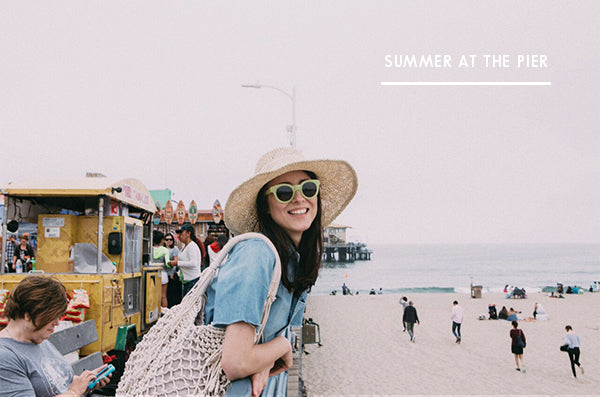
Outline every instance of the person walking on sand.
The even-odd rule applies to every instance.
[[[516,370],[524,372],[525,374],[526,370],[523,359],[523,350],[526,344],[526,339],[524,334],[522,330],[518,328],[518,321],[512,321],[513,330],[512,328],[509,333],[511,340],[511,352],[515,355]]]
[[[575,364],[579,367],[582,375],[584,374],[584,370],[583,366],[579,363],[581,341],[579,336],[572,331],[572,327],[569,325],[565,326],[566,333],[564,337],[564,341],[567,346],[567,352],[569,356],[573,377],[573,378],[577,378],[576,373]]]
[[[402,317],[404,316],[404,312],[406,308],[409,304],[408,305],[408,300],[406,296],[403,296],[399,301],[399,302],[402,306]],[[403,332],[406,332],[406,323],[403,319]]]
[[[408,331],[410,337],[410,341],[414,343],[415,338],[414,335],[414,323],[420,324],[417,313],[417,311],[412,301],[408,301],[408,306],[404,309],[403,320],[405,322],[407,331]]]
[[[451,314],[452,326],[452,332],[456,338],[456,343],[459,344],[461,343],[461,325],[463,321],[464,313],[463,308],[458,305],[458,301],[455,300],[453,303],[453,306]]]

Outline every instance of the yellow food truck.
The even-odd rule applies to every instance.
[[[37,226],[37,244],[35,268],[27,273],[6,273],[4,266],[0,266],[0,288],[9,291],[22,279],[32,273],[54,276],[64,284],[70,294],[74,289],[85,289],[89,294],[89,307],[85,314],[86,323],[94,325],[98,340],[80,348],[80,356],[97,355],[109,361],[112,357],[118,373],[134,346],[137,337],[147,331],[160,316],[161,280],[161,268],[152,264],[152,220],[156,207],[148,190],[140,181],[133,179],[110,179],[103,176],[66,180],[35,180],[9,184],[2,192],[5,197],[2,235],[7,236],[9,232],[19,233],[19,226]],[[6,247],[2,246],[2,264],[5,263]],[[7,243],[8,238],[3,238],[3,245]]]

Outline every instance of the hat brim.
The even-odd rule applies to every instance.
[[[258,224],[256,204],[256,198],[260,189],[272,179],[291,171],[309,171],[315,174],[320,181],[321,211],[322,223],[324,227],[330,225],[345,208],[357,192],[358,184],[358,179],[355,171],[350,164],[342,160],[312,160],[296,162],[288,164],[276,170],[256,175],[233,190],[228,199],[225,206],[224,216],[225,224],[234,235],[250,232],[258,232]]]

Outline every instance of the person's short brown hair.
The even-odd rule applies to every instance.
[[[10,319],[16,320],[25,318],[26,313],[29,317],[37,331],[38,330],[54,321],[66,312],[68,301],[66,290],[62,283],[53,277],[48,277],[31,275],[24,278],[12,291],[9,296],[5,309],[5,315]]]

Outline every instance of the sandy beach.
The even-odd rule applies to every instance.
[[[414,301],[421,323],[415,326],[415,343],[410,343],[408,334],[402,332],[400,295],[310,296],[305,314],[320,325],[323,346],[307,345],[306,350],[311,353],[303,356],[303,377],[308,395],[596,395],[600,394],[600,294],[587,293],[579,296],[567,295],[565,299],[553,299],[544,294],[533,294],[522,300],[504,299],[504,294],[484,294],[482,299],[473,299],[467,294],[416,294],[407,297]],[[526,373],[516,371],[509,337],[510,323],[504,320],[478,320],[478,315],[487,313],[488,303],[495,303],[499,310],[504,305],[522,312],[523,318],[532,316],[534,302],[541,302],[548,312],[549,320],[532,322],[519,321],[519,326],[526,334],[527,344],[524,353]],[[580,360],[585,369],[585,374],[572,379],[568,354],[560,351],[565,324],[570,324],[582,340]],[[451,331],[450,313],[453,300],[458,300],[466,313],[462,329],[462,343],[457,345]]]

